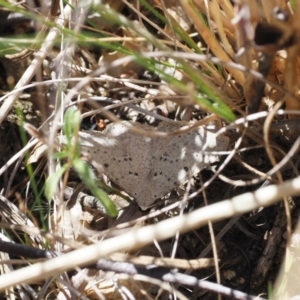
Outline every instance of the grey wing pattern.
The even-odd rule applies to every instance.
[[[223,135],[216,137],[215,133],[208,131],[201,127],[188,133],[175,136],[159,137],[151,137],[133,131],[129,128],[134,126],[145,131],[151,131],[155,130],[152,126],[124,121],[117,123],[113,123],[107,126],[106,130],[102,132],[94,131],[79,132],[79,136],[81,149],[87,152],[94,161],[101,164],[104,168],[106,175],[126,192],[135,198],[142,209],[146,209],[157,199],[165,195],[173,189],[187,180],[207,166],[208,164],[218,160],[218,155],[203,154],[203,146],[207,145],[204,151],[208,152],[211,151],[226,150],[228,146],[228,138]],[[180,125],[161,122],[156,130],[160,131],[170,133],[179,129]]]
[[[202,127],[187,133],[169,138],[162,138],[158,137],[155,142],[156,147],[155,152],[156,157],[147,178],[148,185],[152,187],[152,201],[147,196],[151,187],[147,188],[147,194],[142,194],[138,196],[144,204],[145,208],[150,206],[154,200],[165,195],[172,190],[189,179],[203,169],[209,164],[218,160],[218,155],[204,155],[202,150],[204,145],[207,144],[205,151],[207,152],[211,151],[226,150],[228,146],[228,138],[224,136],[216,137],[215,133],[207,131]],[[166,132],[171,132],[179,129],[179,126],[167,125],[163,124],[159,129]]]
[[[143,136],[130,131],[129,132],[128,126],[133,126],[128,122],[113,123],[108,126],[104,132],[90,131],[80,132],[80,140],[81,148],[87,152],[88,152],[92,159],[101,164],[104,168],[105,174],[116,184],[133,197],[137,197],[143,187],[144,178],[148,172],[149,165],[148,153],[151,146],[146,143]],[[150,144],[151,140],[148,141]]]

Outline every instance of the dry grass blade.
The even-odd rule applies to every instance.
[[[217,41],[215,37],[206,25],[201,17],[196,12],[196,8],[192,6],[190,1],[186,0],[182,0],[180,1],[185,10],[187,14],[191,19],[193,23],[197,29],[198,33],[202,36],[204,40],[207,44],[209,48],[214,54],[217,57],[226,62],[227,62],[231,61],[230,57],[229,57],[220,45],[218,41]],[[239,71],[235,69],[229,68],[228,69],[232,75],[237,81],[238,83],[243,84],[244,80],[244,75]]]
[[[237,214],[241,214],[258,208],[261,206],[267,206],[275,203],[280,200],[285,195],[293,196],[298,194],[300,190],[300,179],[299,178],[285,182],[279,187],[274,185],[263,188],[253,193],[249,193],[202,208],[184,216],[179,216],[163,221],[158,224],[132,230],[131,232],[100,242],[94,245],[87,246],[51,260],[47,262],[35,264],[35,265],[18,270],[2,276],[0,284],[0,292],[9,286],[18,284],[24,282],[30,282],[57,274],[57,271],[65,271],[73,269],[75,261],[78,266],[94,263],[100,258],[115,252],[137,248],[150,243],[154,240],[163,240],[173,236],[178,231],[182,233],[192,229],[205,225],[209,220],[216,221],[232,217]]]
[[[84,297],[90,299],[196,299],[230,297],[234,299],[254,299],[256,294],[266,298],[286,252],[286,271],[294,260],[285,249],[286,243],[293,239],[292,226],[298,217],[300,188],[299,165],[299,75],[300,7],[297,1],[164,0],[65,2],[51,0],[52,8],[36,7],[33,0],[15,6],[0,0],[0,103],[0,158],[1,258],[0,297],[43,299],[54,297],[61,299]],[[23,47],[37,52],[19,61],[8,60]],[[59,11],[43,21],[39,18],[55,8]],[[41,43],[31,48],[33,32]],[[46,37],[44,29],[40,24],[45,24],[50,31]],[[285,295],[275,292],[281,297],[293,296],[287,291]]]

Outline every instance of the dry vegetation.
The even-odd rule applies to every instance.
[[[298,226],[300,180],[298,176],[299,120],[299,88],[300,6],[297,1],[277,0],[209,0],[69,1],[41,1],[36,8],[33,1],[14,2],[1,0],[0,113],[0,185],[1,189],[0,202],[0,285],[1,299],[288,299],[299,294],[299,239]],[[208,161],[189,171],[175,156],[185,148],[192,153],[187,160],[205,150]],[[195,130],[206,132],[207,125],[215,128],[210,147],[200,142],[200,150],[194,146]],[[114,139],[107,134],[111,128],[126,130]],[[171,189],[167,184],[169,180],[176,183]],[[84,135],[83,130],[98,130]],[[110,122],[119,124],[111,127]]]

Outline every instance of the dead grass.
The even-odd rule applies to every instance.
[[[14,5],[1,1],[3,17],[0,65],[1,86],[0,133],[3,144],[0,148],[0,181],[2,186],[0,200],[1,227],[0,252],[0,291],[5,299],[152,299],[226,299],[253,299],[249,294],[271,299],[287,299],[299,293],[295,283],[299,272],[291,265],[297,265],[298,234],[296,225],[299,208],[298,146],[299,84],[299,7],[292,1],[238,1],[220,0],[202,1],[172,0],[108,1],[101,4],[71,3],[65,4],[52,0],[52,9]],[[139,140],[138,136],[159,141],[183,141],[179,137],[200,126],[214,125],[218,130],[217,144],[226,135],[230,141],[227,149],[213,148],[224,152],[219,163],[202,171],[155,203],[147,211],[141,211],[132,197],[132,192],[117,187],[118,183],[104,173],[105,166],[92,155],[95,146],[85,148],[78,130],[94,129],[104,131],[108,123],[129,120],[133,125],[130,132],[138,137],[122,141],[114,152],[120,166],[122,154],[129,150],[140,157],[155,157],[156,153],[146,154],[129,141]],[[65,147],[59,145],[57,134],[62,128],[82,144],[81,152],[101,181],[101,191],[96,187],[90,171],[80,159],[74,141]],[[159,121],[167,121],[177,130],[156,132]],[[109,196],[105,205],[90,195],[81,182],[102,198]],[[66,109],[74,106],[80,113],[66,119]],[[276,288],[274,284],[281,262],[284,267]],[[118,218],[112,218],[113,210],[114,204],[118,211]],[[30,38],[32,31],[41,33],[34,39]],[[146,125],[140,126],[137,122],[154,126],[152,131]],[[26,130],[32,137],[30,141],[24,130],[24,121]],[[150,161],[137,160],[146,166]],[[19,18],[15,12],[20,13],[26,20]],[[141,185],[148,187],[146,178]]]

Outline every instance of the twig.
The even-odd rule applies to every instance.
[[[196,287],[215,293],[219,293],[225,296],[229,296],[233,299],[250,300],[254,299],[263,300],[262,298],[251,296],[239,291],[214,283],[197,279],[196,277],[173,271],[166,267],[157,267],[149,268],[149,266],[136,265],[130,262],[118,261],[114,261],[106,259],[101,259],[94,264],[87,267],[104,271],[112,271],[118,273],[122,273],[130,275],[143,275],[163,281]],[[9,253],[13,255],[20,255],[32,258],[47,258],[61,255],[61,253],[42,250],[34,247],[7,242],[0,240],[0,251]]]
[[[67,271],[73,269],[75,264],[79,266],[91,264],[106,256],[115,252],[139,248],[148,244],[155,240],[159,241],[167,239],[173,236],[178,231],[182,233],[206,225],[209,220],[213,222],[222,220],[254,210],[262,206],[269,206],[279,201],[285,196],[294,196],[300,194],[300,176],[295,179],[284,182],[281,186],[273,185],[258,190],[252,193],[247,193],[235,197],[230,200],[225,200],[197,210],[186,215],[174,217],[154,225],[147,226],[142,228],[136,228],[119,236],[108,239],[95,244],[84,247],[42,263],[38,263],[34,265],[17,270],[1,276],[0,287],[0,291],[4,291],[8,287],[25,282],[32,282],[37,279],[46,278],[55,275],[59,272]]]

